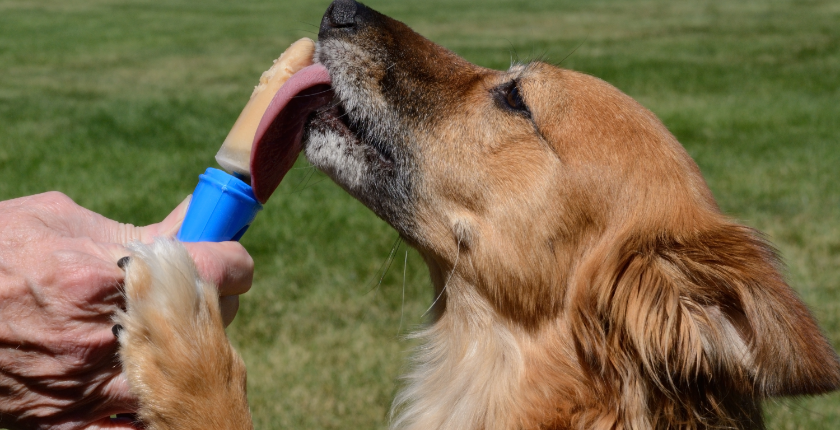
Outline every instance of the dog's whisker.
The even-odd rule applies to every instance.
[[[317,28],[321,27],[320,26],[320,24],[313,24],[309,22],[303,21],[296,21],[298,24],[302,24],[310,26]]]
[[[319,180],[311,181],[317,172],[317,169],[310,165],[311,166],[305,166],[294,169],[299,170],[307,170],[304,177],[297,183],[291,191],[285,192],[280,192],[279,190],[275,193],[285,195],[292,195],[299,194],[310,187],[316,185],[326,179],[324,177],[317,179]]]
[[[510,66],[511,68],[515,65],[519,63],[519,56],[517,51],[513,44],[509,39],[505,39],[505,40],[510,46],[509,50],[510,60]]]
[[[379,280],[376,285],[369,290],[368,293],[377,291],[381,285],[387,272],[391,265],[393,261],[397,251],[402,242],[402,238],[398,236],[391,248],[388,256],[385,262],[381,265],[379,270],[380,274]]]
[[[341,107],[341,103],[338,101],[333,101],[322,109],[320,109],[316,111],[318,114],[322,114],[331,110],[338,107]],[[349,117],[349,112],[345,110],[345,112],[341,115],[336,116],[335,118],[337,119],[341,119],[347,117]]]
[[[304,33],[313,34],[317,37],[318,33],[307,29],[298,29],[296,30]]]
[[[292,98],[301,98],[312,97],[327,93],[328,93],[333,90],[332,89],[332,88],[326,90],[313,93],[298,95],[293,96]]]
[[[570,52],[564,57],[556,64],[557,66],[561,65],[564,61],[576,52],[583,44],[587,42],[588,38],[588,37],[582,41]]]
[[[457,267],[459,261],[461,244],[461,238],[459,237],[457,246],[456,255],[452,268],[443,287],[442,286],[441,291],[436,298],[429,308],[421,315],[421,318],[426,316],[434,307],[438,301],[443,295],[446,290],[453,275]]]
[[[401,329],[403,322],[404,313],[405,297],[406,278],[407,268],[408,250],[405,251],[404,266],[403,277],[402,294],[401,311],[400,322],[398,328],[398,336],[401,332]]]
[[[803,411],[811,415],[822,417],[827,417],[830,415],[807,407],[800,403],[796,402],[796,400],[792,398],[780,398],[769,398],[770,401],[787,409],[792,411],[794,410]]]
[[[297,181],[292,189],[288,194],[296,194],[305,189],[308,184],[309,179],[314,175],[315,171],[314,166],[310,165],[309,166],[295,167],[289,170],[306,170],[305,175]]]
[[[322,177],[310,183],[307,183],[307,187],[312,186],[314,186],[322,182],[328,178]],[[301,193],[306,188],[300,189],[302,190],[297,191],[297,193]]]
[[[306,172],[306,174],[303,180],[299,182],[298,186],[294,189],[293,193],[299,193],[301,192],[308,186],[309,182],[314,175],[316,171],[314,168]]]

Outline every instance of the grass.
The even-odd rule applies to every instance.
[[[481,65],[505,69],[512,59],[540,58],[604,78],[657,113],[696,159],[725,212],[767,233],[789,264],[789,280],[813,310],[835,347],[840,347],[840,28],[840,5],[835,1],[670,1],[429,0],[417,2],[369,1],[370,5],[413,26],[419,32]],[[144,225],[161,219],[193,188],[198,174],[213,163],[213,156],[260,74],[293,39],[314,34],[328,1],[279,1],[0,0],[0,200],[50,190],[62,190],[82,205],[121,221]],[[250,367],[249,390],[256,427],[294,429],[383,428],[409,344],[402,336],[421,323],[432,298],[422,260],[401,246],[380,283],[380,274],[398,235],[301,159],[243,240],[257,263],[256,280],[229,332]],[[773,400],[766,407],[770,429],[830,429],[840,420],[840,394],[815,398]]]

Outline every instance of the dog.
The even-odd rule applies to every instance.
[[[767,397],[822,394],[840,387],[840,362],[810,312],[783,279],[777,254],[759,233],[722,215],[696,164],[662,123],[652,113],[615,88],[594,77],[539,62],[515,65],[503,72],[475,66],[412,31],[409,27],[352,0],[335,0],[326,11],[320,29],[315,60],[329,71],[333,100],[308,118],[303,131],[303,150],[308,160],[388,223],[425,258],[434,288],[433,321],[416,336],[422,341],[393,405],[392,429],[659,429],[764,428],[760,403]],[[199,279],[184,249],[174,242],[161,241],[149,247],[137,247],[126,277],[127,311],[118,314],[122,363],[141,406],[139,417],[149,429],[252,428],[245,396],[245,367],[224,337],[214,287]]]

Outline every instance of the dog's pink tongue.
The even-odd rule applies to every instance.
[[[330,77],[325,67],[320,64],[314,64],[304,68],[295,74],[280,88],[271,101],[258,126],[252,147],[250,164],[251,184],[256,197],[260,202],[265,203],[280,183],[285,175],[292,167],[301,149],[304,123],[312,112],[328,104],[333,98]]]

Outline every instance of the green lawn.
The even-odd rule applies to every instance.
[[[815,313],[836,347],[840,342],[840,1],[618,1],[432,0],[405,2],[374,0],[368,4],[411,25],[421,33],[481,65],[505,69],[512,59],[543,59],[606,79],[656,112],[695,157],[724,211],[767,233],[789,264],[789,279]],[[314,36],[328,1],[284,1],[0,0],[0,200],[54,189],[63,191],[82,205],[121,221],[142,224],[158,221],[191,191],[198,175],[208,166],[262,71],[294,39]],[[424,266],[417,254],[399,246],[384,277],[379,276],[397,239],[397,234],[301,159],[242,241],[256,260],[256,280],[229,332],[249,366],[249,393],[257,429],[361,429],[386,427],[389,404],[410,343],[401,337],[423,322],[423,314],[432,299]],[[840,421],[840,395],[771,401],[767,409],[770,429],[834,429]]]

